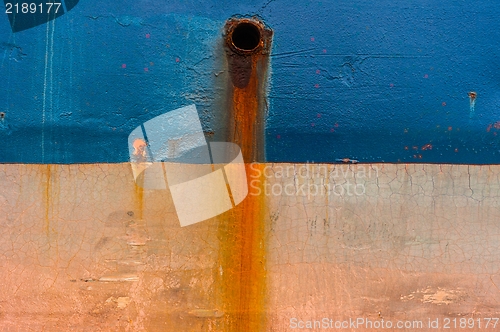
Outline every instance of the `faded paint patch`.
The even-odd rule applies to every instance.
[[[467,293],[461,289],[445,289],[441,288],[433,289],[429,287],[423,290],[418,290],[408,295],[400,297],[402,301],[408,301],[415,300],[420,301],[423,303],[430,303],[440,305],[444,304],[447,305],[464,301],[467,297]]]
[[[105,302],[105,304],[109,304],[114,303],[117,307],[119,309],[123,309],[127,307],[131,301],[132,300],[128,297],[119,297],[117,298],[113,297],[109,297]]]
[[[213,317],[216,318],[220,318],[224,316],[224,313],[217,309],[194,309],[190,311],[189,310],[189,314],[200,318],[209,318]]]

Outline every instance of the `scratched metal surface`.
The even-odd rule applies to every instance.
[[[365,162],[497,163],[499,151],[498,67],[499,59],[496,42],[499,37],[498,5],[490,1],[464,1],[374,2],[365,0],[347,1],[265,1],[166,2],[140,1],[113,2],[83,1],[66,14],[48,24],[13,34],[6,16],[0,20],[0,110],[6,113],[0,124],[0,136],[7,144],[0,145],[0,161],[30,163],[127,162],[126,136],[137,125],[164,112],[192,103],[197,104],[205,131],[219,134],[225,110],[220,100],[220,89],[226,79],[222,59],[221,33],[226,19],[233,15],[259,15],[275,31],[271,60],[269,107],[266,126],[266,157],[268,161],[329,162],[346,157]],[[468,94],[472,90],[478,94],[472,111]]]

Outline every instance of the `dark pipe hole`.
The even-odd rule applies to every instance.
[[[232,34],[232,42],[234,46],[242,50],[249,51],[253,50],[259,45],[261,36],[258,28],[254,24],[248,23],[240,23],[234,30]]]
[[[0,112],[0,117],[1,119],[5,118],[5,113],[4,112]]]

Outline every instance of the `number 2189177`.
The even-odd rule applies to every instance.
[[[23,4],[14,3],[16,4],[8,3],[5,4],[6,9],[5,13],[10,14],[39,14],[46,13],[48,14],[53,13],[57,14],[61,7],[61,3],[53,2],[48,2],[44,4],[42,3],[38,4],[34,3],[21,3]]]

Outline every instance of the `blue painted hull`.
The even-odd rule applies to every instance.
[[[127,135],[138,125],[160,114],[188,104],[196,104],[206,132],[223,132],[224,101],[219,98],[227,77],[219,74],[225,70],[222,43],[222,30],[226,19],[235,14],[259,15],[274,31],[269,84],[269,111],[266,121],[266,157],[267,161],[332,162],[346,157],[364,162],[392,162],[494,164],[499,162],[500,111],[498,107],[500,78],[496,69],[500,60],[497,46],[500,8],[491,2],[421,1],[417,4],[399,4],[388,2],[356,1],[296,1],[284,3],[277,1],[240,2],[236,5],[223,2],[174,2],[156,3],[129,1],[111,4],[93,1],[82,1],[68,13],[49,23],[16,33],[12,32],[6,14],[0,22],[0,111],[6,114],[0,122],[0,163],[70,163],[123,162],[128,160]],[[478,94],[474,106],[468,95],[472,90]]]

